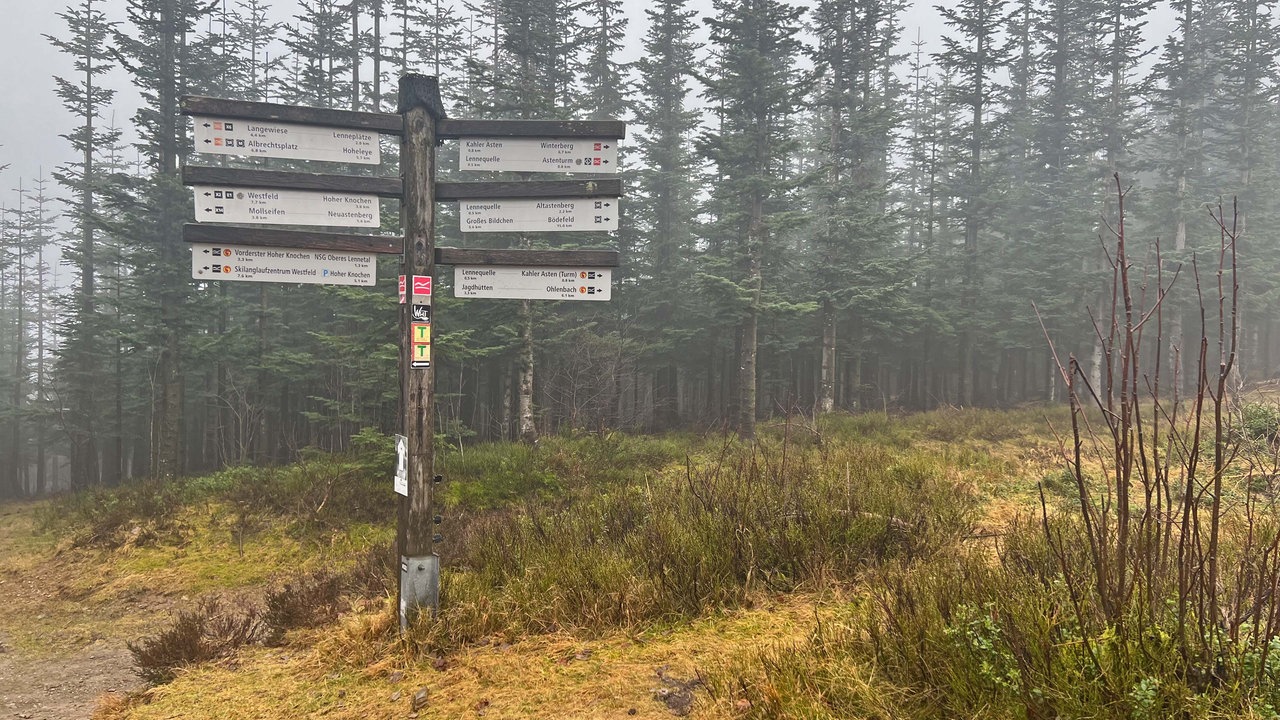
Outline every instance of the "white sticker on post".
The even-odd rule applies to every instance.
[[[408,497],[407,447],[407,437],[402,435],[395,435],[397,458],[397,462],[394,479],[394,488],[396,493]]]

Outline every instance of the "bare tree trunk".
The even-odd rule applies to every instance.
[[[821,372],[817,412],[822,413],[829,413],[833,411],[835,406],[836,366],[836,331],[835,310],[830,300],[824,299],[821,309],[822,341],[821,356]]]
[[[351,110],[360,110],[360,65],[363,59],[362,54],[363,48],[360,39],[359,19],[360,15],[359,2],[354,1],[350,3],[352,41],[351,39],[352,60]]]
[[[1168,314],[1170,321],[1169,365],[1173,379],[1171,386],[1180,394],[1186,386],[1187,378],[1184,377],[1182,359],[1183,346],[1184,342],[1183,313],[1179,304],[1175,300]],[[1177,218],[1174,237],[1174,257],[1181,259],[1186,249],[1187,239],[1186,217],[1182,208],[1186,198],[1187,179],[1184,172],[1177,180],[1177,190],[1175,198]]]
[[[372,62],[372,92],[373,98],[372,111],[382,111],[382,89],[381,82],[382,70],[381,65],[383,49],[382,45],[381,24],[383,9],[383,0],[373,0],[372,9],[372,44],[371,48]]]
[[[48,482],[46,464],[47,423],[46,406],[47,397],[45,381],[46,344],[45,339],[45,269],[43,240],[37,250],[37,293],[36,308],[37,358],[35,395],[41,414],[36,424],[35,436],[36,446],[36,473],[34,490],[37,495],[51,491]],[[39,217],[43,220],[44,215],[43,202],[43,191],[39,196],[41,204]]]
[[[750,210],[751,215],[748,228],[747,268],[746,285],[750,294],[747,316],[739,328],[737,427],[738,433],[742,438],[754,438],[757,412],[757,375],[759,310],[762,298],[762,257],[765,235],[763,212],[764,197],[757,193],[752,199]]]
[[[532,444],[537,442],[538,436],[534,415],[534,347],[532,302],[524,299],[521,303],[521,344],[517,363],[519,375],[518,388],[518,435],[522,442]]]
[[[498,424],[499,431],[498,439],[506,441],[512,437],[511,429],[513,424],[512,409],[512,399],[513,395],[512,388],[510,366],[503,362],[498,371],[500,402],[500,414]]]

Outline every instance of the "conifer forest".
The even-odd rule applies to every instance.
[[[61,31],[46,37],[75,70],[53,77],[28,67],[30,93],[56,94],[74,128],[42,177],[0,173],[10,192],[0,217],[0,497],[23,497],[147,476],[178,477],[235,465],[288,463],[308,448],[343,450],[362,429],[398,430],[398,257],[382,256],[375,287],[193,281],[182,226],[193,219],[193,199],[180,170],[195,158],[191,120],[178,111],[188,95],[395,113],[397,79],[408,72],[437,76],[449,118],[623,120],[621,226],[617,233],[460,233],[457,204],[438,205],[437,242],[452,247],[615,249],[621,253],[609,303],[456,299],[449,271],[436,275],[436,436],[451,446],[492,439],[525,440],[567,431],[727,428],[749,438],[762,419],[842,410],[1007,406],[1066,400],[1058,361],[1074,355],[1087,377],[1105,377],[1106,342],[1091,317],[1112,316],[1110,240],[1123,217],[1133,271],[1152,295],[1165,286],[1163,347],[1144,356],[1187,385],[1201,330],[1224,225],[1237,240],[1240,332],[1234,382],[1265,380],[1280,373],[1280,20],[1274,3],[1254,0],[959,0],[938,6],[936,29],[912,27],[902,0],[654,0],[642,6],[607,0],[75,0],[60,11]],[[344,165],[342,174],[398,177],[395,143],[384,135],[382,165]],[[441,180],[505,179],[459,172],[456,140],[438,147]],[[302,169],[291,160],[205,157],[203,163],[278,170]],[[399,234],[398,201],[383,199],[379,234]]]

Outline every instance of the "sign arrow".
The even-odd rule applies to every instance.
[[[207,128],[211,127],[211,124],[206,122],[207,123],[203,123],[203,127]]]
[[[210,252],[210,250],[206,248],[203,251],[204,254],[209,254]]]
[[[211,144],[213,140],[205,138],[204,143],[207,144]]]
[[[209,197],[213,194],[209,192],[206,192],[202,194],[205,195],[203,196]]]

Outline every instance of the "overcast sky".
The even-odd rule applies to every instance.
[[[58,165],[72,159],[69,143],[59,136],[70,131],[74,119],[63,107],[54,93],[53,75],[69,77],[72,71],[70,59],[51,46],[43,36],[65,34],[65,22],[57,15],[71,0],[4,0],[8,9],[0,26],[0,66],[9,69],[0,75],[0,96],[3,100],[3,110],[0,114],[0,165],[10,165],[0,176],[0,205],[13,206],[16,202],[15,189],[20,179],[29,186],[30,180],[43,173],[46,179]],[[918,30],[933,50],[942,25],[932,4],[918,3],[907,11],[903,19],[905,42],[914,41]],[[138,101],[123,73],[117,73],[106,82],[117,89],[117,124],[127,126]],[[646,28],[642,9],[647,6],[646,0],[623,0],[631,19],[628,54],[635,55]],[[101,6],[112,19],[122,19],[126,0],[106,0]],[[291,0],[277,0],[279,19],[287,19],[294,4]],[[1162,37],[1168,27],[1152,27],[1148,37]],[[695,0],[694,7],[710,8],[710,0]],[[55,195],[61,192],[51,180],[49,186]]]

